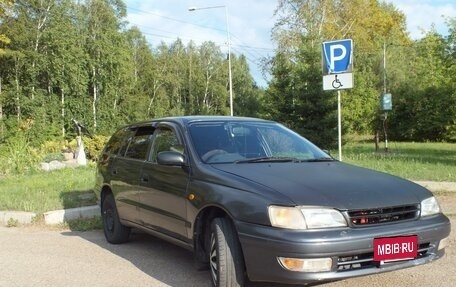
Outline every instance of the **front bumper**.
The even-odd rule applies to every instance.
[[[451,227],[448,218],[441,214],[429,218],[393,224],[360,228],[344,228],[320,230],[308,230],[304,231],[288,230],[236,221],[236,226],[243,251],[248,276],[251,281],[260,281],[293,284],[307,283],[319,281],[329,281],[397,270],[427,263],[440,258],[444,255],[444,249],[437,250],[441,240],[449,236]],[[381,237],[391,237],[405,235],[418,235],[419,255],[415,260],[400,261],[381,265],[373,261],[373,239]],[[330,272],[297,272],[284,269],[278,261],[277,257],[304,258],[332,258],[332,267]]]

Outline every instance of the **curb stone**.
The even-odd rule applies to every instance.
[[[92,205],[94,206],[89,206],[76,208],[66,209],[51,211],[44,213],[45,224],[49,225],[58,224],[62,223],[66,221],[71,220],[82,218],[92,218],[100,216],[100,209],[98,205]]]
[[[30,224],[33,220],[34,217],[36,217],[36,213],[29,212],[13,211],[0,211],[0,223],[4,225],[6,225],[10,219],[14,220],[21,224]]]
[[[51,211],[44,213],[44,219],[46,225],[51,225],[64,223],[65,221],[77,219],[82,218],[92,218],[100,216],[100,209],[98,205],[89,206],[76,208],[67,209]],[[36,213],[29,212],[15,211],[0,211],[0,225],[7,225],[10,219],[15,220],[21,224],[31,224],[33,220],[36,216]]]

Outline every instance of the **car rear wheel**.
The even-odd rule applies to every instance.
[[[104,234],[107,241],[114,244],[124,243],[128,240],[130,233],[130,228],[125,226],[121,224],[118,214],[113,194],[109,194],[105,196],[105,197],[102,203],[102,218]]]
[[[239,287],[244,286],[244,269],[245,271],[243,256],[236,232],[230,220],[223,218],[215,218],[211,223],[210,249],[209,258],[210,268],[213,286],[218,287]]]

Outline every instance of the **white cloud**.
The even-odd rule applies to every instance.
[[[443,35],[448,33],[448,28],[445,22],[448,17],[456,18],[456,2],[449,0],[439,0],[441,1],[429,0],[420,1],[412,0],[388,0],[406,15],[407,21],[407,28],[411,38],[414,39],[418,39],[424,36],[423,33],[430,30],[434,24],[436,31]]]

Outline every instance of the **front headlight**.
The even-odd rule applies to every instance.
[[[321,228],[342,227],[347,226],[346,220],[340,212],[334,209],[321,207],[309,207],[303,206],[293,207],[273,206],[269,206],[268,212],[271,223],[272,226],[277,227],[291,229],[316,229]]]
[[[431,197],[426,199],[421,202],[421,217],[423,217],[433,215],[440,213],[440,207],[435,197]]]

